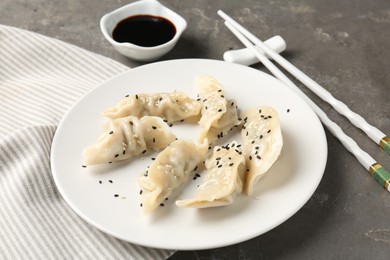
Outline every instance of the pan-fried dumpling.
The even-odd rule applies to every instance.
[[[258,181],[276,161],[280,155],[283,144],[283,140],[277,111],[271,107],[264,106],[262,107],[258,106],[250,109],[244,112],[242,116],[243,120],[243,124],[241,134],[243,142],[244,151],[246,162],[246,166],[249,170],[246,177],[244,189],[247,194],[251,194],[255,185]]]
[[[226,100],[225,98],[223,89],[215,79],[209,76],[197,77],[196,82],[200,99],[203,104],[201,112],[201,117],[199,124],[202,129],[199,138],[200,143],[206,138],[211,143],[224,136],[235,126],[240,124],[237,114],[237,107],[234,100]]]
[[[95,144],[84,149],[83,153],[85,166],[94,164],[109,163],[116,161],[124,160],[144,153],[149,149],[154,150],[159,150],[164,148],[177,138],[171,131],[169,126],[159,117],[146,116],[139,119],[133,116],[126,117],[110,120],[106,130],[99,138]]]
[[[243,188],[246,168],[245,167],[245,159],[240,146],[237,142],[234,141],[226,146],[215,146],[212,155],[206,160],[205,164],[207,171],[202,182],[199,186],[196,193],[193,198],[185,199],[176,201],[176,205],[182,207],[202,208],[223,206],[232,204],[235,196],[242,192]]]
[[[128,96],[121,101],[114,107],[108,109],[102,113],[104,117],[112,118],[116,118],[128,116],[135,116],[139,118],[146,115],[153,116],[157,116],[162,118],[168,122],[173,122],[182,120],[199,115],[202,105],[199,101],[191,99],[184,93],[175,91],[171,93],[163,93],[139,94]]]
[[[179,187],[187,181],[189,175],[202,163],[208,148],[208,143],[206,142],[200,145],[188,140],[177,140],[173,142],[161,152],[159,154],[150,166],[137,179],[141,192],[140,190],[142,204],[141,204],[145,213],[149,213],[156,209],[175,189]]]

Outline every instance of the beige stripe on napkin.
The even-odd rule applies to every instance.
[[[153,249],[134,245],[114,238],[99,231],[85,222],[74,213],[61,197],[56,188],[50,170],[50,146],[58,123],[71,106],[82,96],[95,87],[108,79],[129,69],[120,63],[69,44],[34,33],[0,24],[0,242],[0,259],[164,259],[171,255],[173,251]]]

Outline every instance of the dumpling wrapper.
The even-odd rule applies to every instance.
[[[212,76],[202,76],[196,78],[196,83],[199,94],[199,98],[203,105],[201,112],[201,116],[199,123],[202,129],[198,139],[201,143],[206,138],[210,144],[226,135],[235,126],[240,124],[237,113],[237,107],[234,100],[226,100],[223,89],[217,81]]]
[[[116,106],[108,109],[101,114],[104,116],[110,118],[116,118],[128,116],[135,116],[139,118],[149,115],[150,116],[157,116],[166,120],[166,122],[174,122],[184,120],[191,117],[199,116],[202,106],[201,102],[190,98],[187,94],[180,92],[174,92],[170,93],[161,93],[139,94],[129,96],[120,101]]]
[[[283,144],[283,140],[277,111],[274,108],[266,106],[258,106],[245,111],[242,115],[243,123],[241,134],[243,142],[243,146],[246,162],[246,166],[249,170],[246,177],[244,188],[245,193],[249,195],[252,194],[254,187],[261,177],[265,175],[265,174],[278,158],[281,152]]]
[[[234,141],[226,146],[215,146],[212,155],[206,160],[205,164],[207,171],[202,182],[199,186],[196,193],[192,198],[179,200],[176,201],[176,205],[180,207],[203,208],[225,206],[233,203],[233,201],[236,195],[242,192],[244,183],[246,167],[245,166],[245,159],[240,146],[237,142]]]
[[[188,140],[176,140],[164,149],[156,158],[151,165],[147,168],[145,172],[139,175],[137,179],[141,192],[140,191],[143,210],[146,214],[153,211],[176,189],[183,185],[188,180],[188,176],[203,162],[205,155],[208,150],[208,143],[198,144]]]
[[[83,165],[87,166],[89,165],[107,163],[128,159],[141,154],[149,150],[161,150],[176,139],[169,126],[159,117],[146,116],[139,119],[133,116],[126,117],[110,120],[106,130],[99,138],[94,145],[87,147],[83,150],[83,154],[84,160]]]

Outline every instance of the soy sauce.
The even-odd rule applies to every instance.
[[[113,31],[113,39],[118,42],[127,42],[144,47],[151,47],[163,44],[169,41],[174,37],[176,33],[176,29],[173,23],[165,18],[156,16],[148,15],[134,15],[136,16],[131,16],[120,21],[116,26]]]

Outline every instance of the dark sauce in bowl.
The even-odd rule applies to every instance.
[[[176,32],[176,28],[174,24],[170,21],[162,17],[155,16],[149,15],[134,15],[126,18],[120,21],[116,26],[113,31],[112,36],[114,40],[121,43],[128,42],[139,46],[146,47],[152,47],[160,45],[170,41],[175,36]]]

